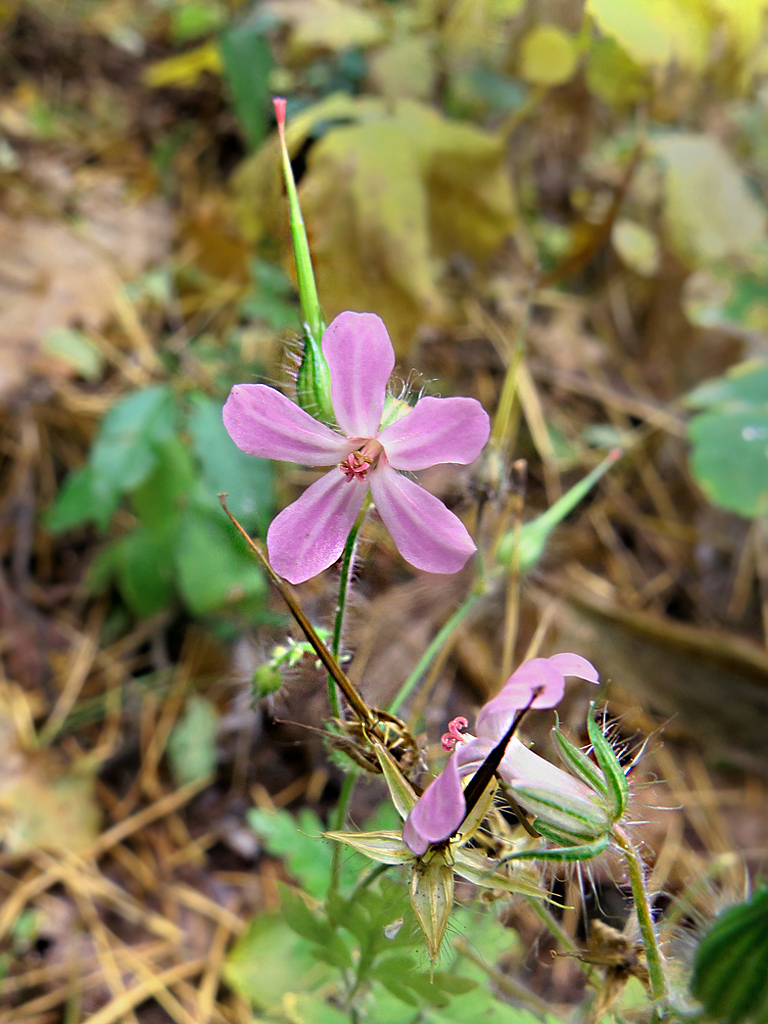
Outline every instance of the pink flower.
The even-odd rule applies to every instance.
[[[338,559],[369,489],[377,510],[404,558],[416,568],[435,573],[456,573],[477,548],[462,523],[440,501],[402,473],[424,469],[439,463],[469,464],[477,458],[489,437],[489,418],[477,401],[469,398],[422,398],[404,415],[382,428],[387,383],[395,364],[395,354],[382,319],[371,313],[345,312],[336,317],[323,334],[322,349],[330,370],[332,404],[340,432],[318,421],[273,388],[259,384],[235,384],[222,412],[225,426],[236,445],[248,454],[313,466],[335,465],[274,519],[266,536],[269,556],[275,570],[292,583],[300,583],[320,573]]]
[[[445,841],[457,832],[466,815],[466,807],[461,779],[475,774],[487,756],[503,738],[518,711],[527,706],[534,689],[544,687],[530,707],[546,708],[555,706],[563,696],[566,675],[579,677],[596,684],[599,680],[597,672],[590,662],[578,655],[565,653],[547,659],[537,658],[523,663],[503,686],[499,694],[486,704],[477,716],[477,736],[463,732],[468,723],[465,718],[454,719],[442,739],[444,749],[455,749],[444,770],[427,788],[410,812],[403,826],[402,839],[414,855],[422,856],[430,845]],[[566,801],[570,809],[583,809],[588,816],[594,816],[595,803],[592,793],[582,782],[536,754],[513,735],[496,772],[513,790],[517,787],[550,793],[554,798]]]

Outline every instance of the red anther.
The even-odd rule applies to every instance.
[[[443,735],[441,739],[441,744],[444,750],[448,751],[452,751],[457,743],[466,741],[461,731],[468,727],[468,720],[462,716],[458,716],[449,723],[448,728],[448,732]]]

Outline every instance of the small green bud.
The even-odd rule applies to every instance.
[[[331,385],[329,368],[318,342],[314,338],[305,324],[304,347],[296,384],[298,405],[316,419],[333,426],[336,422],[331,399]]]
[[[261,699],[278,691],[282,685],[283,681],[283,676],[281,671],[271,663],[267,662],[258,667],[254,673],[252,684],[252,691],[255,699]]]

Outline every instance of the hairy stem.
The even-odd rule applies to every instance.
[[[360,528],[370,505],[370,498],[368,495],[352,528],[345,544],[342,556],[341,571],[338,597],[336,606],[334,626],[330,649],[333,656],[338,662],[349,586],[354,569],[355,557]],[[332,715],[337,718],[341,717],[341,709],[335,682],[330,674],[328,680],[328,692]]]
[[[641,935],[645,950],[653,999],[659,1000],[668,997],[669,993],[666,977],[664,971],[664,958],[658,943],[645,884],[645,871],[640,855],[626,832],[616,824],[613,829],[612,836],[622,851],[627,865]]]

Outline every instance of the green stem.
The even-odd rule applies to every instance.
[[[438,632],[429,645],[387,709],[391,714],[397,714],[399,710],[428,669],[431,663],[449,637],[467,616],[482,595],[482,591],[475,590],[446,622]]]
[[[641,935],[645,949],[652,994],[655,1000],[667,999],[669,992],[664,970],[664,958],[658,944],[648,897],[645,886],[645,871],[641,858],[627,833],[616,824],[613,829],[612,836],[624,854],[628,870]]]
[[[343,830],[344,824],[351,799],[356,781],[356,776],[354,772],[348,772],[344,777],[336,807],[331,815],[331,828],[338,831]],[[331,875],[329,892],[337,892],[339,887],[341,858],[341,844],[335,841],[332,852]]]
[[[339,590],[335,614],[334,626],[330,648],[332,655],[338,662],[346,607],[346,603],[351,577],[354,570],[354,563],[359,531],[370,504],[370,496],[367,496],[347,539],[343,549]],[[341,718],[341,709],[334,679],[329,674],[328,679],[328,691],[332,715],[336,718]]]

